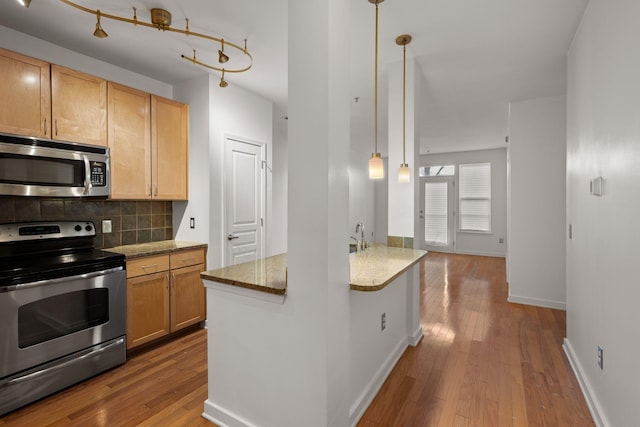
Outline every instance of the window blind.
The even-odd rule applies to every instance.
[[[461,231],[482,231],[486,232],[491,231],[491,163],[477,163],[475,164],[460,164],[459,169],[459,218]]]

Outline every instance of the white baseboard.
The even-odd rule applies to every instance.
[[[542,299],[510,295],[507,300],[508,302],[542,307],[556,309],[566,311],[566,304],[565,302],[546,300]]]
[[[417,346],[417,345],[423,337],[423,332],[422,327],[420,324],[417,329],[408,337],[408,344],[412,346],[413,347]]]
[[[349,412],[350,425],[354,427],[358,422],[380,389],[408,345],[408,341],[409,337],[405,337],[397,344],[369,382],[363,391],[352,405]],[[422,334],[421,329],[419,334]]]
[[[607,427],[611,426],[606,417],[603,410],[596,397],[587,376],[585,374],[580,362],[576,356],[569,340],[566,337],[563,342],[563,348],[577,379],[588,406],[594,422],[597,427]]]
[[[506,258],[506,254],[504,253],[480,252],[482,251],[472,251],[458,250],[456,249],[455,253],[458,254],[467,255],[484,256],[491,257]]]
[[[242,419],[236,415],[223,409],[207,399],[204,403],[204,410],[202,417],[221,427],[255,427],[254,425]]]

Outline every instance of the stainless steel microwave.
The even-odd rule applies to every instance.
[[[78,197],[109,196],[110,190],[110,180],[109,149],[104,147],[24,137],[14,135],[0,134],[0,195],[59,197]]]

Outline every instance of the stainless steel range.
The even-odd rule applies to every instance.
[[[126,356],[126,276],[124,255],[93,249],[93,239],[96,233],[94,223],[85,221],[48,222],[0,224],[0,415],[125,362]]]

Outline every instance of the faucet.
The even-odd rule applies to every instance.
[[[361,233],[361,237],[360,244],[362,250],[365,250],[367,247],[367,243],[365,239],[365,235],[364,224],[363,222],[358,222],[360,223],[357,223],[355,231],[356,233],[360,232]]]
[[[353,239],[356,243],[356,253],[361,252],[361,244],[359,240],[355,237],[354,236],[350,236],[350,239]]]

